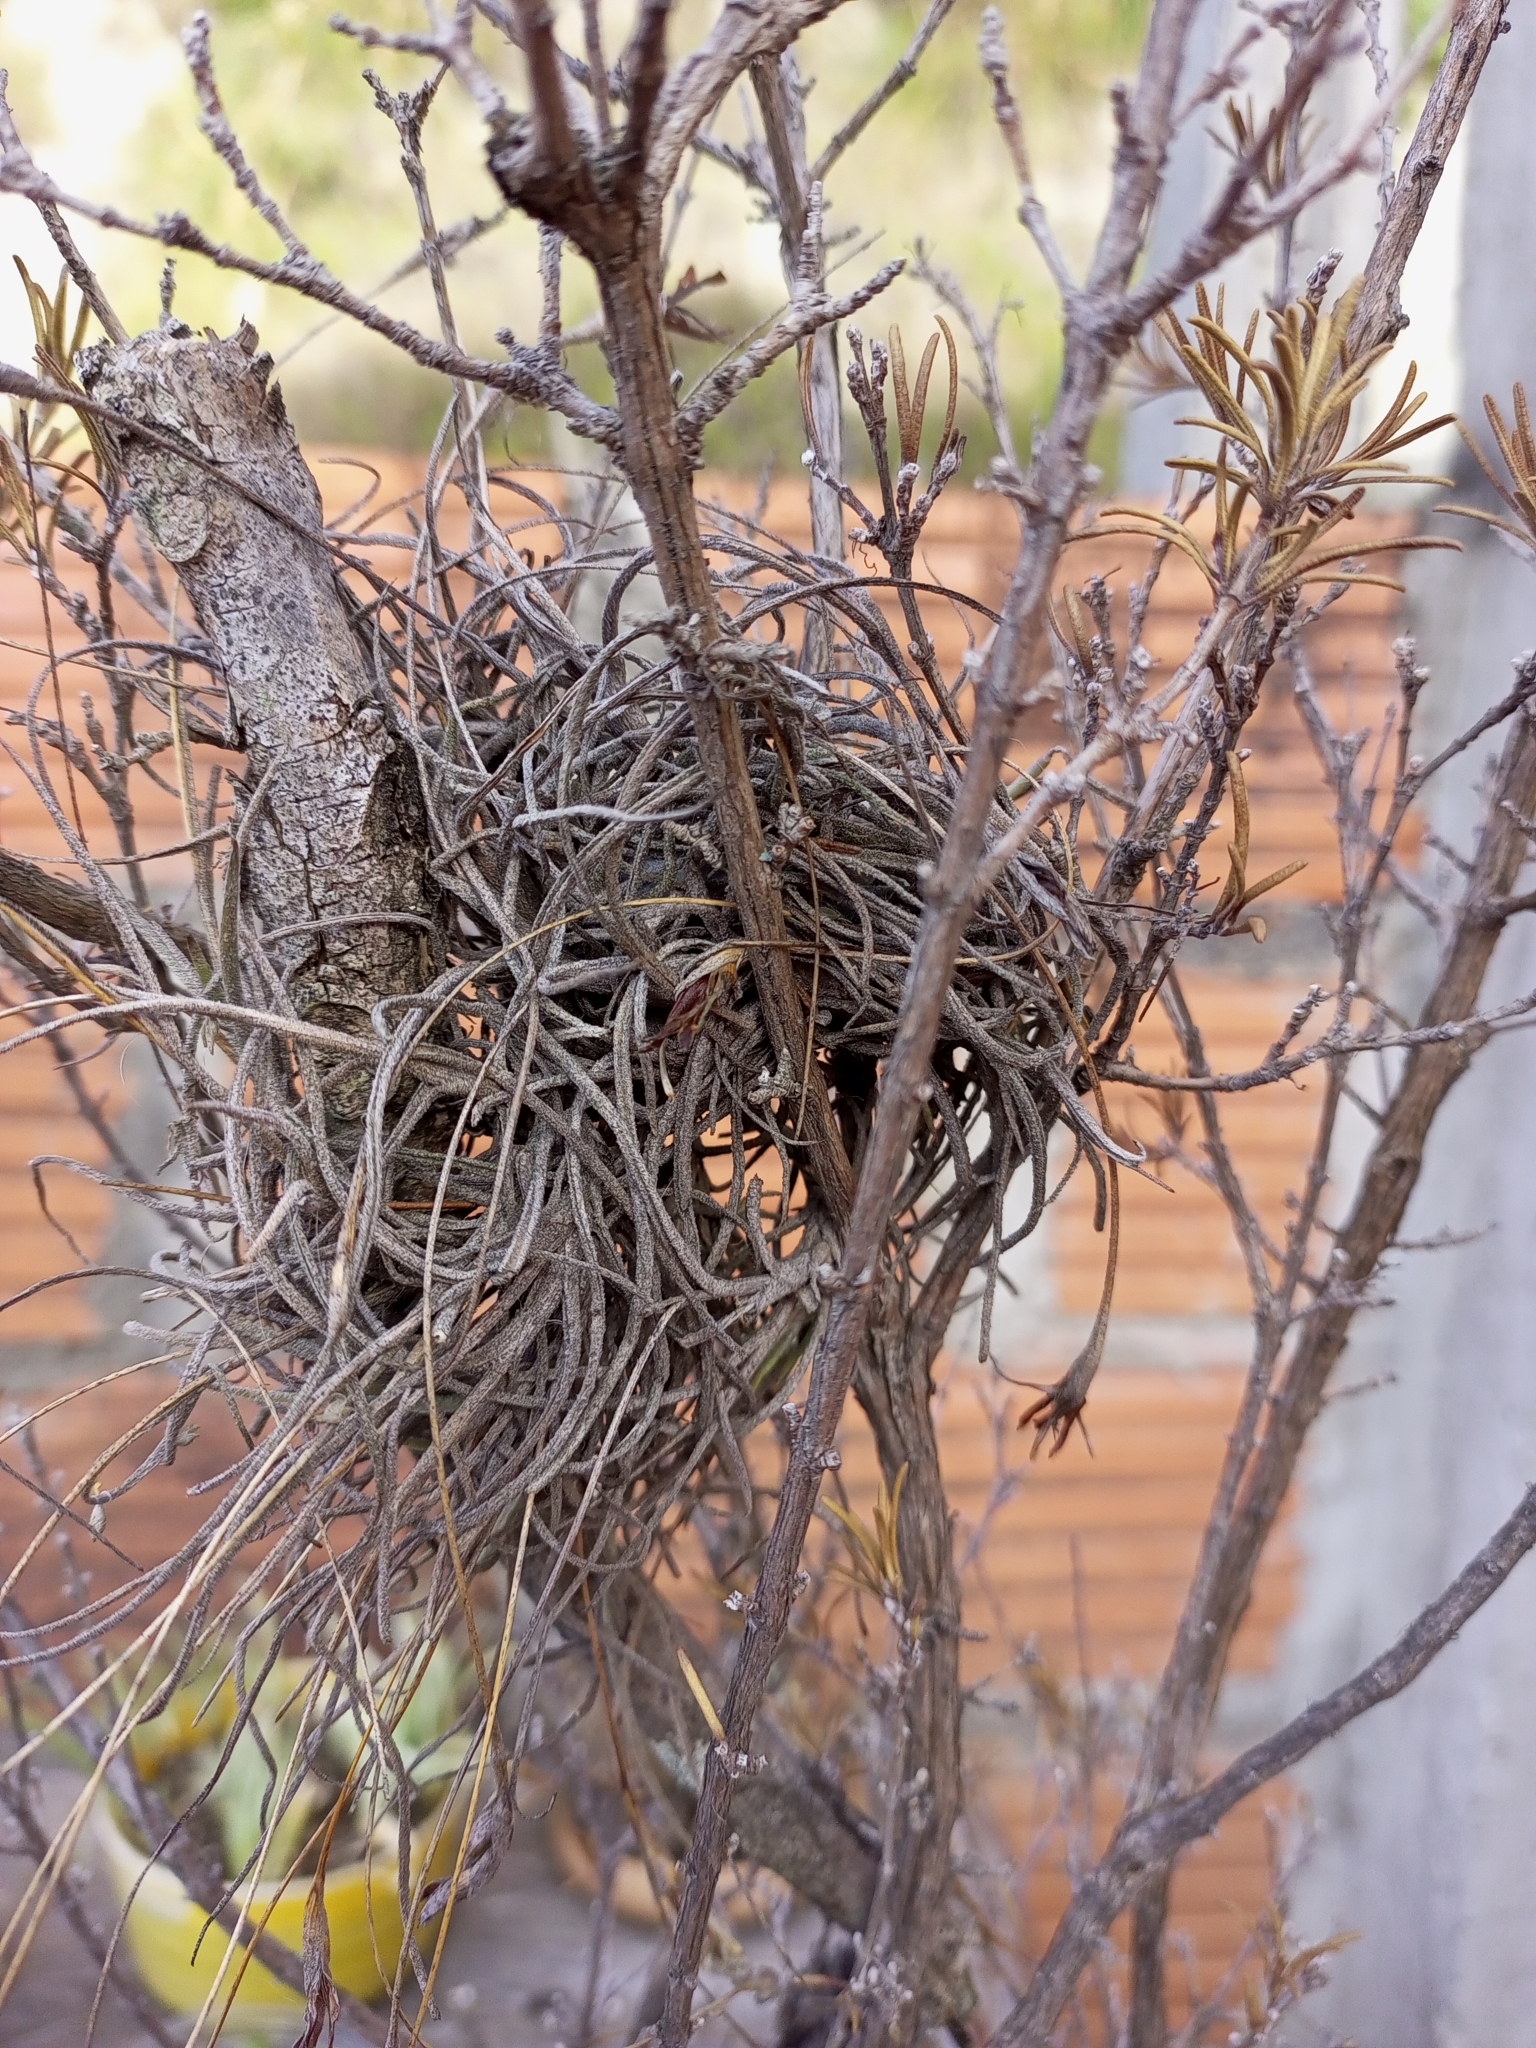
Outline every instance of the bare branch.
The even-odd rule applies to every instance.
[[[1411,1684],[1499,1588],[1536,1543],[1536,1490],[1533,1486],[1487,1545],[1381,1657],[1269,1738],[1251,1747],[1201,1791],[1131,1816],[1121,1823],[1104,1858],[1080,1885],[1025,1993],[991,2038],[998,2048],[1018,2048],[1046,2038],[1103,1930],[1167,1868],[1180,1849],[1210,1833],[1244,1797],[1288,1771],[1336,1733]]]
[[[527,61],[534,112],[535,143],[547,174],[557,181],[575,174],[578,156],[566,94],[565,70],[555,37],[553,12],[544,0],[513,0],[523,54]]]
[[[926,49],[953,8],[954,0],[930,0],[930,4],[911,42],[889,74],[835,134],[809,168],[807,184],[824,183],[829,172],[860,136],[883,108],[916,74]]]
[[[679,429],[691,446],[697,447],[707,424],[719,415],[747,384],[759,377],[800,340],[849,317],[881,293],[905,268],[905,259],[893,259],[854,291],[833,298],[822,289],[803,290],[791,303],[790,309],[766,334],[731,357],[701,380],[679,410]]]
[[[1530,993],[1465,1018],[1391,1032],[1355,1031],[1342,1021],[1320,1040],[1294,1053],[1239,1073],[1163,1075],[1127,1062],[1106,1061],[1096,1068],[1102,1078],[1168,1094],[1212,1095],[1244,1093],[1288,1079],[1318,1064],[1350,1060],[1364,1054],[1466,1042],[1474,1046],[1529,1017],[1536,1008],[1536,993]],[[1484,922],[1501,923],[1531,907],[1531,896],[1491,898],[1481,915]]]
[[[302,258],[305,252],[297,235],[264,187],[247,159],[230,124],[217,88],[211,53],[211,26],[208,14],[199,11],[183,34],[183,43],[199,104],[199,127],[213,149],[229,169],[243,197],[279,239],[290,256]]]
[[[1351,327],[1351,348],[1356,357],[1399,333],[1405,324],[1399,293],[1403,272],[1426,218],[1485,65],[1506,28],[1507,0],[1465,0],[1453,10],[1444,58],[1438,66],[1366,265],[1364,286]],[[1396,92],[1377,92],[1382,117],[1396,101]],[[1415,50],[1403,68],[1414,62]]]
[[[778,0],[774,6],[734,7],[725,10],[705,43],[674,70],[659,96],[653,123],[654,138],[646,177],[652,204],[659,204],[674,180],[683,156],[700,129],[710,120],[731,87],[757,58],[775,58],[792,45],[805,30],[834,12],[841,0]]]
[[[671,10],[671,0],[643,0],[631,45],[626,55],[625,72],[628,82],[629,110],[620,157],[635,177],[639,175],[645,163],[656,107],[666,79],[666,32]]]
[[[299,294],[344,315],[397,348],[423,367],[493,389],[526,403],[544,405],[562,414],[577,433],[609,449],[618,446],[618,423],[612,410],[586,397],[566,374],[537,354],[508,341],[513,360],[503,363],[472,357],[435,340],[356,295],[307,250],[271,263],[252,258],[229,246],[215,243],[183,215],[173,213],[150,225],[102,205],[64,194],[30,162],[18,164],[8,155],[0,159],[0,188],[93,220],[96,224],[171,248],[197,254],[220,267]]]
[[[1394,111],[1389,99],[1391,74],[1390,61],[1383,37],[1380,0],[1355,0],[1366,27],[1366,52],[1371,65],[1376,95],[1382,106],[1379,128],[1380,168],[1378,179],[1379,214],[1377,224],[1378,234],[1386,222],[1395,184],[1394,157],[1397,129]]]
[[[1034,186],[1020,110],[1010,83],[1002,16],[996,7],[988,7],[984,14],[980,48],[981,65],[993,88],[993,114],[1010,154],[1020,189],[1018,216],[1034,240],[1064,302],[1075,296],[1078,286]]]
[[[61,876],[54,875],[23,856],[0,849],[0,902],[19,910],[71,938],[111,947],[119,937],[118,929],[91,891]]]
[[[826,267],[820,183],[807,170],[803,87],[792,51],[776,60],[754,60],[751,73],[772,168],[780,226],[781,264],[792,295],[804,286],[825,291]],[[812,459],[809,492],[813,551],[825,562],[841,563],[847,556],[841,492],[844,471],[838,336],[835,326],[804,337],[800,345],[801,399]],[[807,618],[804,665],[815,674],[831,669],[835,624],[826,607],[817,607]],[[806,241],[813,213],[816,229]]]
[[[1342,24],[1353,0],[1328,0],[1320,21],[1286,68],[1284,91],[1244,146],[1235,152],[1231,168],[1204,219],[1168,267],[1128,295],[1124,314],[1140,327],[1199,280],[1208,276],[1245,244],[1295,218],[1305,207],[1356,169],[1360,153],[1374,133],[1374,125],[1302,172],[1264,204],[1253,197],[1276,144],[1290,131],[1316,85],[1336,60],[1343,38]],[[1405,68],[1397,90],[1406,91],[1414,76]],[[1421,66],[1425,50],[1417,44],[1414,51]]]
[[[599,0],[583,0],[582,9],[583,29],[586,52],[587,80],[597,126],[598,147],[606,147],[611,135],[610,82],[603,46]]]

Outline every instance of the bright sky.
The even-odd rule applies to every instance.
[[[0,62],[12,70],[12,104],[25,141],[63,188],[100,200],[112,191],[114,170],[148,100],[161,93],[176,70],[179,53],[143,0],[4,0],[0,7]],[[0,195],[0,255],[19,254],[39,279],[51,288],[59,268],[57,254],[30,204]],[[32,329],[20,283],[7,263],[0,279],[0,353],[9,361],[31,365]],[[82,226],[78,236],[88,253],[95,237]]]

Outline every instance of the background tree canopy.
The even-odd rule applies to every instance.
[[[1058,300],[1028,239],[1012,229],[1012,174],[992,135],[987,83],[974,62],[971,25],[950,23],[935,38],[916,87],[898,96],[834,173],[828,194],[829,235],[848,238],[831,258],[851,266],[872,236],[874,261],[924,248],[984,307],[1008,304],[1002,365],[1015,418],[1048,410],[1059,366]],[[356,44],[319,33],[311,0],[213,0],[214,52],[229,112],[268,187],[323,260],[370,291],[410,258],[419,240],[393,130],[374,107]],[[429,443],[443,409],[442,383],[341,322],[323,327],[306,306],[185,257],[178,264],[177,309],[191,324],[225,330],[250,317],[281,362],[284,388],[302,433],[311,440],[420,449]],[[1107,190],[1106,80],[1132,67],[1148,12],[1143,0],[1016,0],[1005,9],[1042,190],[1071,256],[1084,257]],[[80,29],[155,82],[141,118],[125,139],[113,196],[140,214],[183,209],[221,238],[266,255],[263,232],[196,128],[194,96],[176,45],[189,11],[183,0],[125,0]],[[709,325],[733,334],[769,317],[784,297],[775,225],[744,223],[734,175],[702,159],[672,244],[669,283],[689,269],[725,279],[690,302]],[[812,155],[899,59],[926,11],[914,0],[854,0],[803,44],[803,62],[815,82],[808,109]],[[537,266],[529,223],[511,219],[461,253],[455,290],[469,347],[494,355],[498,327],[528,334],[536,319]],[[84,0],[6,10],[14,99],[31,132],[68,131],[79,38],[65,29],[67,16],[97,12]],[[789,363],[782,364],[711,430],[709,461],[746,470],[797,463],[803,443]],[[436,203],[444,223],[496,213],[473,118],[432,123],[426,144]],[[154,250],[103,242],[93,251],[131,326],[156,317],[159,263]],[[877,322],[927,320],[933,300],[923,286],[902,279],[882,302]],[[419,273],[390,287],[382,301],[431,327],[430,295]],[[552,454],[544,421],[525,413],[506,422],[515,453]],[[574,327],[590,313],[588,281],[575,264],[568,271],[565,318]],[[701,0],[683,0],[672,35],[678,50],[692,44],[707,11]],[[713,132],[726,143],[744,139],[748,117],[738,96],[724,105]],[[677,358],[690,380],[720,352],[716,343],[680,341]],[[412,62],[374,51],[372,65],[392,89],[412,74]],[[389,0],[369,17],[401,29],[420,20],[407,0]],[[574,5],[556,9],[579,43]],[[1112,460],[1113,431],[1097,453]],[[902,223],[898,244],[884,224]]]

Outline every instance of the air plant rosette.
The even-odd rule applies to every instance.
[[[148,1277],[183,1314],[164,1351],[180,1363],[180,1390],[159,1415],[176,1437],[206,1399],[232,1412],[245,1442],[201,1531],[158,1570],[210,1585],[268,1535],[259,1571],[270,1623],[351,1668],[357,1618],[384,1620],[403,1586],[429,1574],[428,1631],[464,1610],[465,1588],[522,1556],[535,1615],[513,1663],[524,1674],[587,1580],[599,1580],[600,1623],[665,1528],[721,1485],[751,1492],[740,1441],[789,1395],[826,1312],[852,1172],[867,1143],[931,875],[962,784],[968,734],[911,587],[912,549],[960,459],[952,345],[947,406],[924,480],[919,447],[937,336],[909,388],[902,344],[849,342],[881,487],[877,510],[845,496],[892,577],[849,574],[785,546],[748,518],[711,512],[707,543],[719,634],[657,606],[648,549],[609,549],[514,475],[494,478],[561,544],[538,568],[493,536],[467,602],[448,589],[452,550],[434,550],[408,593],[369,571],[367,526],[321,551],[322,510],[253,333],[199,341],[176,325],[81,358],[83,384],[119,418],[172,391],[194,442],[221,405],[241,420],[240,459],[206,473],[125,433],[120,452],[131,497],[215,636],[229,624],[223,597],[197,580],[216,551],[254,593],[285,577],[326,624],[296,641],[290,666],[328,656],[324,699],[347,730],[345,762],[292,746],[265,641],[254,681],[235,642],[176,650],[176,683],[143,673],[172,723],[192,823],[220,794],[194,788],[195,749],[221,743],[236,698],[246,761],[226,864],[199,858],[202,928],[156,939],[187,951],[147,978],[123,956],[92,1015],[152,1035],[180,1073],[182,1190],[145,1185],[128,1192],[183,1230]],[[1086,894],[1067,838],[1053,825],[1017,849],[969,923],[932,1064],[932,1091],[893,1216],[890,1268],[910,1290],[941,1243],[968,1265],[987,1236],[983,1342],[1002,1257],[1044,1210],[1048,1133],[1062,1122],[1103,1187],[1106,1161],[1133,1162],[1083,1096],[1081,1029],[1088,977],[1115,935]],[[389,902],[350,901],[331,932],[281,914],[257,885],[258,863],[336,812],[321,782],[330,771],[374,792],[361,823]],[[703,674],[739,728],[762,853],[753,870],[780,929],[746,929],[688,692]],[[574,592],[596,574],[609,585],[596,639],[576,629]],[[126,1622],[153,1595],[149,1574],[112,1596],[112,1623]],[[1023,1167],[1032,1191],[1016,1228],[1002,1229],[1002,1196]],[[198,1232],[228,1216],[236,1255],[213,1255]],[[982,633],[994,615],[956,591],[947,598]],[[894,390],[901,465],[887,460],[886,406]],[[1018,822],[1013,799],[998,790],[993,838]],[[798,1051],[776,1006],[788,989]]]

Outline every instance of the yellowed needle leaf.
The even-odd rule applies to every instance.
[[[714,1738],[721,1742],[726,1742],[726,1732],[712,1701],[697,1671],[684,1651],[679,1647],[677,1653],[679,1663],[684,1677]]]
[[[1248,886],[1243,895],[1240,908],[1280,885],[1305,868],[1308,863],[1303,859],[1297,859],[1274,871],[1259,881]]]

